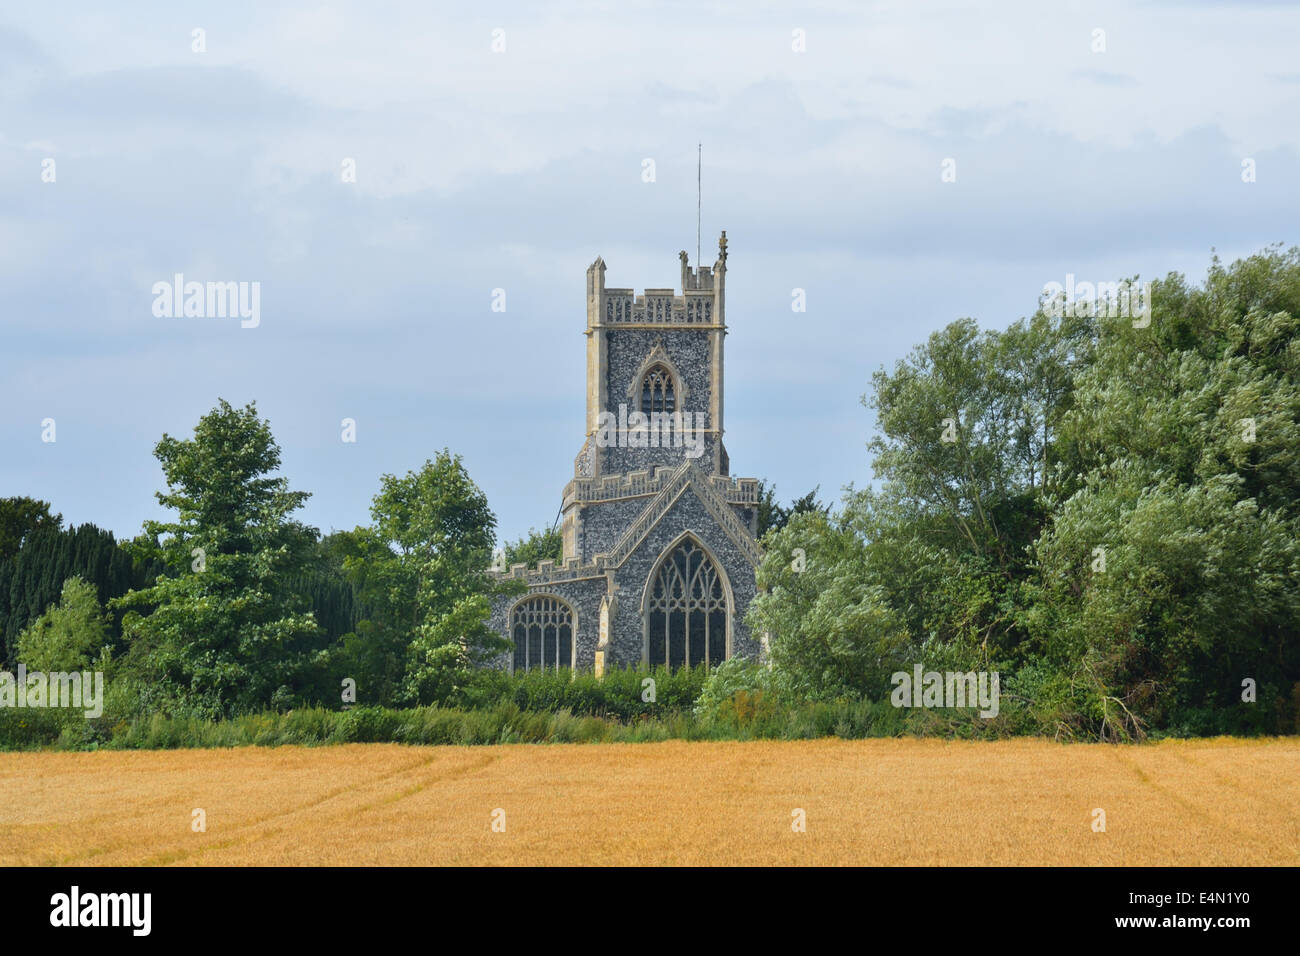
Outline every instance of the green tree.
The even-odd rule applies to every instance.
[[[777,500],[775,493],[775,486],[762,479],[758,481],[757,536],[761,539],[771,529],[783,526],[788,517]]]
[[[904,513],[942,517],[942,523],[932,530],[942,534],[944,546],[971,554],[1007,573],[1013,573],[1025,544],[1033,540],[1042,522],[1041,497],[1056,464],[1051,452],[1055,430],[1072,399],[1074,371],[1089,353],[1093,327],[1088,319],[1053,320],[1041,312],[1002,331],[980,332],[972,319],[960,320],[935,333],[890,373],[882,370],[873,375],[873,394],[862,401],[876,411],[878,435],[870,442],[876,476],[884,481],[888,499]]]
[[[319,638],[308,639],[309,661],[291,686],[295,698],[314,705],[337,706],[341,700],[341,680],[335,675],[343,673],[359,681],[363,676],[350,655],[356,649],[357,633],[363,618],[357,587],[344,563],[356,544],[354,533],[344,531],[326,535],[313,545],[306,568],[287,579],[287,588],[300,596],[321,628]],[[377,683],[367,678],[366,687],[373,689]],[[385,696],[383,703],[391,703],[391,696]]]
[[[491,559],[496,523],[485,496],[469,477],[460,458],[445,449],[433,460],[403,477],[385,475],[371,508],[373,526],[356,531],[355,553],[345,563],[357,577],[370,622],[365,629],[374,644],[373,663],[405,645],[405,673],[399,695],[407,702],[450,701],[468,682],[472,669],[510,646],[487,626],[491,597],[499,587],[486,572]],[[359,694],[366,691],[358,679]]]
[[[819,511],[824,515],[829,514],[831,505],[820,502],[817,497],[819,486],[801,498],[793,500],[789,507],[783,507],[776,499],[775,486],[763,480],[759,480],[757,535],[760,539],[770,530],[781,530],[793,515]]]
[[[360,527],[352,531],[335,532],[321,542],[329,563],[337,562],[351,590],[353,626],[321,656],[318,677],[319,699],[332,707],[341,702],[342,680],[354,680],[359,702],[392,707],[402,701],[413,617],[414,583],[412,576],[405,573],[391,546],[371,528]]]
[[[258,417],[254,404],[238,410],[223,400],[197,423],[192,440],[180,440],[165,434],[154,450],[169,487],[156,498],[177,517],[169,522],[147,521],[142,535],[129,545],[140,558],[158,561],[166,570],[153,586],[129,593],[114,604],[135,611],[124,620],[132,662],[147,680],[160,706],[213,718],[267,706],[278,689],[290,685],[319,636],[319,626],[287,583],[306,566],[317,532],[289,518],[310,495],[289,490],[287,478],[271,476],[281,466],[280,452],[267,422]]]
[[[110,657],[108,623],[98,600],[95,587],[79,577],[72,577],[63,583],[60,601],[51,606],[18,636],[17,643],[17,658],[29,671],[64,672],[106,668]]]
[[[562,560],[563,546],[562,534],[557,526],[540,532],[531,528],[527,536],[504,545],[504,564],[507,569],[514,564],[523,563],[532,568],[540,561],[549,559],[558,563]]]
[[[960,320],[935,333],[890,372],[882,370],[873,375],[873,394],[862,401],[876,411],[878,435],[870,442],[880,491],[853,494],[845,510],[867,542],[871,580],[882,586],[911,634],[930,642],[929,656],[937,645],[961,650],[970,665],[988,666],[1022,652],[1021,589],[1032,573],[1027,551],[1048,518],[1045,499],[1060,468],[1054,447],[1061,419],[1073,400],[1074,378],[1090,357],[1094,333],[1090,318],[1052,319],[1041,311],[1003,331],[980,331],[972,320]]]
[[[63,516],[51,513],[49,503],[26,497],[0,498],[0,562],[15,556],[24,540],[33,532],[46,529],[60,529]]]
[[[144,587],[156,574],[158,569],[144,562],[136,563],[116,541],[111,533],[89,523],[72,528],[61,528],[54,525],[39,527],[25,535],[18,552],[6,560],[0,560],[0,662],[16,663],[16,645],[18,634],[60,598],[64,581],[77,575],[95,586],[101,604],[123,595],[134,587]],[[120,642],[121,611],[112,614],[109,621],[111,641],[116,651]]]
[[[1300,422],[1300,250],[1271,249],[1225,268],[1216,258],[1201,289],[1175,274],[1153,283],[1149,324],[1118,318],[1101,321],[1095,359],[1079,377],[1075,403],[1060,424],[1065,479],[1054,497],[1051,522],[1033,550],[1041,570],[1025,620],[1040,651],[1061,670],[1074,671],[1085,661],[1096,690],[1091,717],[1131,734],[1143,721],[1205,734],[1247,729],[1296,730],[1300,655]],[[1243,679],[1256,681],[1258,701],[1242,701]]]
[[[1045,733],[1111,738],[1138,737],[1150,726],[1194,734],[1300,730],[1300,298],[1300,250],[1274,247],[1227,267],[1215,259],[1201,288],[1174,274],[1151,284],[1150,315],[1121,317],[1102,311],[1057,318],[1040,311],[1002,331],[982,331],[965,319],[937,332],[890,371],[877,372],[867,404],[876,411],[878,433],[870,443],[879,489],[848,492],[841,515],[823,525],[806,518],[770,534],[750,624],[773,632],[772,661],[811,696],[873,686],[869,664],[892,653],[934,669],[995,669],[1004,674],[1003,688]],[[791,554],[805,548],[806,571],[796,574]]]
[[[860,536],[845,521],[833,520],[818,508],[793,515],[785,526],[766,535],[764,559],[757,572],[758,592],[747,615],[747,624],[755,634],[771,634],[770,656],[781,688],[800,700],[886,692],[907,640],[903,627],[889,606],[883,591],[869,580],[866,549]]]

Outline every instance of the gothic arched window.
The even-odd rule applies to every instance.
[[[728,607],[726,592],[721,576],[706,552],[693,540],[685,539],[665,558],[651,580],[646,603],[648,647],[648,662],[651,666],[664,665],[673,668],[703,664],[715,665],[725,660]]]
[[[662,365],[654,365],[646,373],[642,381],[641,396],[641,411],[647,415],[654,413],[670,413],[676,410],[673,378],[670,372]]]
[[[573,651],[573,613],[569,605],[557,598],[539,595],[521,600],[514,608],[511,615],[511,633],[515,642],[514,668],[516,672],[537,669],[568,669],[572,667]]]

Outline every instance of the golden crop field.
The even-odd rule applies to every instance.
[[[740,864],[923,864],[1240,865],[1300,863],[1300,739],[1262,741],[1207,740],[1139,746],[1061,745],[1043,741],[967,742],[900,740],[454,747],[371,745],[305,748],[123,752],[0,754],[0,862],[5,865]],[[203,810],[207,832],[193,832],[194,810]],[[1094,809],[1105,810],[1105,832],[1094,832]],[[796,810],[803,811],[807,831],[795,832]]]

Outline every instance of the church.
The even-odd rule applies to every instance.
[[[497,600],[490,626],[515,644],[497,663],[513,672],[537,669],[584,669],[602,675],[607,667],[715,665],[732,656],[759,657],[760,643],[743,621],[755,591],[755,570],[762,556],[757,542],[758,480],[732,477],[724,439],[724,358],[727,239],[723,231],[715,265],[690,267],[686,252],[681,252],[681,289],[646,289],[643,295],[605,285],[606,264],[598,257],[586,274],[586,436],[561,499],[563,560],[541,562],[536,569],[519,564],[494,574],[527,582],[527,593]]]

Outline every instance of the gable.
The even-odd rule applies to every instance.
[[[674,537],[685,529],[694,531],[711,547],[721,546],[723,542],[752,568],[756,568],[763,555],[756,541],[725,499],[709,485],[707,476],[692,462],[686,461],[676,469],[671,479],[640,513],[608,555],[609,567],[619,567],[642,550],[646,540],[657,540],[667,535]]]

